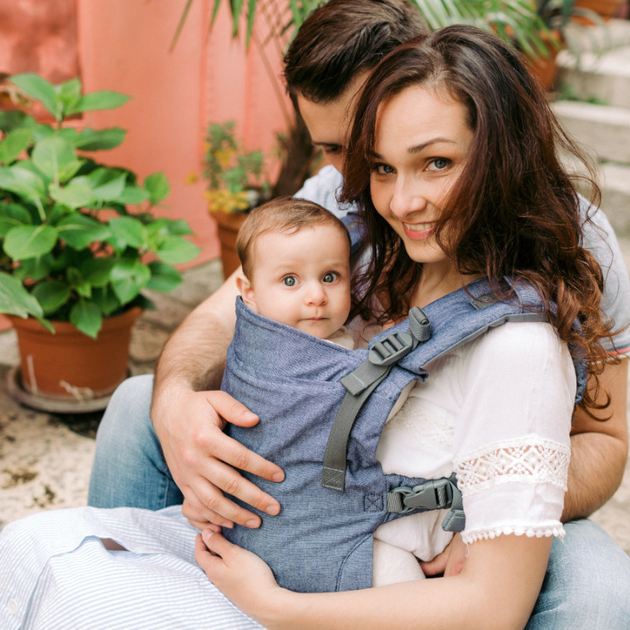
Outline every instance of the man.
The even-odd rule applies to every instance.
[[[219,290],[194,310],[169,340],[160,358],[154,384],[150,416],[151,378],[130,379],[116,393],[100,427],[90,491],[90,504],[103,507],[126,505],[156,509],[185,501],[184,512],[192,522],[259,527],[260,518],[223,495],[227,493],[272,516],[281,510],[277,501],[240,476],[238,468],[267,479],[282,481],[283,470],[239,445],[221,431],[226,421],[248,427],[258,422],[256,416],[219,389],[227,346],[233,334],[237,270]],[[346,212],[335,201],[354,99],[368,73],[386,53],[427,27],[412,3],[405,0],[332,0],[312,13],[300,29],[286,57],[285,80],[308,126],[314,145],[321,146],[331,163],[295,195],[320,203],[339,216]],[[554,543],[547,578],[528,628],[627,628],[630,624],[630,592],[619,592],[630,584],[630,560],[596,525],[584,520],[567,525],[566,544]],[[611,418],[602,423],[576,408],[569,483],[563,521],[585,518],[611,497],[621,480],[627,455],[626,399],[627,358],[607,367],[600,380],[602,401],[607,390],[613,401],[602,416]],[[591,217],[603,230],[589,227],[589,242],[606,274],[605,310],[618,330],[628,323],[630,287],[614,235],[601,211]],[[465,560],[461,546],[456,543],[423,569],[429,573],[457,573]],[[610,351],[622,355],[630,346],[630,331],[618,334]]]

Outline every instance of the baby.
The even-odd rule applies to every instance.
[[[239,231],[236,246],[245,276],[236,279],[243,302],[256,313],[319,338],[333,342],[350,350],[354,349],[353,337],[344,326],[351,308],[350,238],[344,224],[324,208],[312,202],[291,198],[277,198],[252,211]],[[452,535],[438,527],[444,514],[434,512],[404,518],[380,527],[374,535],[373,585],[381,585],[425,577],[416,558],[430,559],[447,544]],[[394,468],[408,461],[398,452],[391,453],[385,444],[379,446],[378,459],[396,463],[389,472],[399,472]],[[400,411],[405,418],[414,411],[403,405],[408,393],[407,389],[390,414],[388,424]],[[363,339],[364,330],[358,338]]]
[[[277,198],[252,211],[239,231],[236,246],[245,276],[237,278],[237,284],[244,303],[254,312],[312,335],[352,349],[352,338],[344,327],[351,308],[350,255],[350,240],[347,230],[341,221],[322,207],[312,202],[291,198]]]

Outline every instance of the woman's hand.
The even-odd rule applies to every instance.
[[[206,528],[201,535],[197,536],[195,548],[195,560],[214,584],[242,611],[266,626],[273,616],[272,611],[282,610],[282,601],[289,592],[279,587],[269,566],[255,554],[233,544],[220,534]]]

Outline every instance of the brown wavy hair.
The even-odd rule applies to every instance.
[[[385,311],[379,319],[403,319],[411,305],[410,301],[423,267],[409,258],[400,238],[374,208],[370,194],[370,176],[373,166],[378,106],[411,86],[421,85],[451,97],[465,107],[469,126],[475,135],[463,172],[449,193],[434,235],[438,243],[462,274],[485,274],[499,300],[514,299],[514,293],[502,280],[506,276],[531,283],[541,294],[550,320],[555,326],[561,339],[587,359],[588,370],[596,386],[584,396],[583,405],[590,409],[607,407],[596,404],[598,375],[606,362],[612,362],[601,344],[601,339],[612,335],[600,312],[604,276],[599,265],[589,251],[582,247],[582,227],[587,219],[579,212],[580,201],[572,180],[560,163],[559,154],[563,152],[576,156],[589,174],[581,179],[591,187],[593,203],[598,204],[600,197],[592,166],[560,126],[549,107],[545,93],[518,54],[493,35],[473,27],[457,25],[416,37],[393,51],[372,72],[357,103],[345,169],[345,181],[340,201],[359,204],[374,257],[360,278],[364,289],[357,310],[365,317],[379,317],[373,307],[377,295]],[[571,327],[577,317],[582,330]]]

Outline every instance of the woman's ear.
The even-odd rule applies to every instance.
[[[240,275],[236,277],[236,284],[242,298],[244,302],[252,311],[257,312],[256,302],[255,297],[255,293],[253,287],[251,283],[245,276]]]

